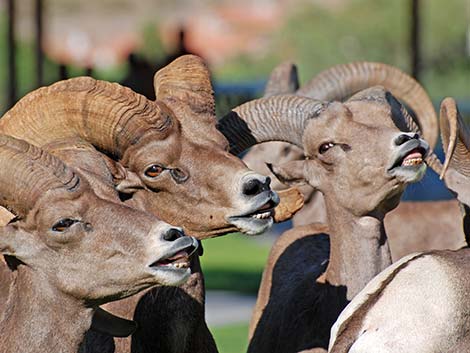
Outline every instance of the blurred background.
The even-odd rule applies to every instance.
[[[301,84],[331,65],[359,60],[378,61],[394,65],[415,76],[425,86],[437,107],[444,96],[454,96],[469,124],[470,120],[470,0],[259,0],[255,1],[203,0],[0,0],[0,115],[27,92],[61,79],[83,75],[122,83],[153,99],[152,77],[155,72],[178,56],[187,53],[194,53],[206,59],[212,73],[219,117],[232,107],[262,94],[269,72],[284,59],[297,62]],[[248,320],[263,268],[273,237],[269,235],[252,238],[235,235],[205,241],[203,263],[208,289],[208,319],[221,353],[241,352],[245,350]],[[419,199],[432,186],[434,198],[450,197],[432,174],[404,196],[409,199]]]

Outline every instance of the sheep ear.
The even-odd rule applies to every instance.
[[[27,262],[28,259],[34,257],[39,251],[40,245],[34,238],[31,234],[11,224],[1,227],[0,228],[0,254],[11,256],[23,261]]]
[[[126,194],[130,194],[134,193],[138,190],[140,189],[144,189],[145,187],[142,181],[138,176],[136,173],[130,171],[126,171],[126,177],[123,179],[119,180],[116,184],[116,189],[120,192]]]
[[[144,189],[145,187],[142,181],[137,174],[127,169],[118,162],[108,158],[104,159],[113,177],[114,182],[116,190],[122,193],[127,194],[131,194],[135,192],[140,189]]]
[[[274,175],[278,178],[280,182],[290,186],[298,186],[308,184],[304,175],[304,168],[305,160],[297,160],[295,161],[290,161],[280,165],[274,165],[267,163],[267,166]]]

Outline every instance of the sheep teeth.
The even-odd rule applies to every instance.
[[[421,158],[410,158],[405,160],[404,160],[402,165],[405,166],[412,166],[421,164],[423,161],[423,159]]]
[[[266,219],[271,217],[272,216],[272,212],[271,211],[267,211],[269,212],[259,213],[252,216],[253,217],[259,219]]]
[[[179,269],[182,268],[187,268],[189,267],[189,263],[185,262],[182,262],[178,263],[173,263],[170,265]]]

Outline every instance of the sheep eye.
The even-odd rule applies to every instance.
[[[64,231],[78,221],[73,219],[66,218],[60,220],[52,226],[52,230],[58,232],[62,232]]]
[[[160,175],[164,170],[164,169],[162,166],[155,164],[145,170],[145,175],[149,177],[154,178]]]
[[[326,142],[328,143],[323,143],[319,148],[319,153],[322,154],[323,154],[333,147],[335,146],[335,144],[331,142]]]

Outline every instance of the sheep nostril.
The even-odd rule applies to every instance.
[[[167,241],[173,241],[184,236],[184,233],[180,230],[175,228],[171,228],[163,235],[163,239]]]
[[[266,180],[264,184],[265,188],[266,191],[270,186],[271,180],[271,179],[270,177],[266,177]]]
[[[244,184],[243,189],[243,194],[248,195],[246,196],[251,196],[259,194],[261,188],[261,184],[262,185],[260,181],[256,179],[252,179],[250,180]]]
[[[266,177],[264,181],[264,182],[258,179],[252,179],[245,183],[242,190],[243,194],[249,196],[255,196],[265,191],[269,190],[270,181],[271,181],[269,177]]]

